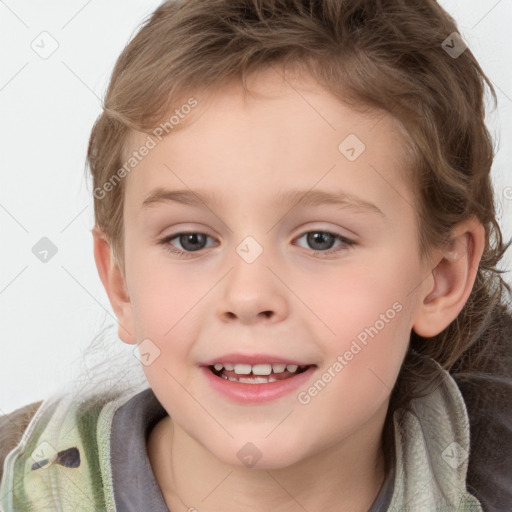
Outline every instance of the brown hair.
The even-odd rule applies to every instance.
[[[95,190],[101,189],[123,166],[131,130],[151,133],[172,109],[180,105],[192,93],[220,87],[229,80],[241,79],[244,84],[248,74],[275,65],[301,65],[327,90],[351,106],[391,113],[404,127],[413,161],[408,181],[415,194],[419,252],[423,260],[433,247],[444,247],[454,226],[471,216],[476,216],[485,227],[486,244],[471,295],[457,319],[442,332],[427,342],[412,331],[411,346],[393,393],[389,413],[415,397],[411,384],[428,373],[417,354],[431,357],[447,370],[460,373],[491,364],[488,355],[497,341],[506,342],[496,320],[499,309],[510,307],[505,301],[505,288],[510,295],[511,289],[503,280],[497,266],[511,242],[504,246],[495,210],[494,196],[490,173],[494,155],[493,143],[485,124],[484,92],[486,84],[496,104],[496,93],[471,51],[467,49],[458,56],[450,55],[442,43],[457,30],[456,22],[433,0],[183,0],[165,2],[151,16],[121,54],[116,64],[104,102],[104,110],[92,129],[88,151],[88,160]],[[123,270],[123,202],[124,180],[106,194],[94,200],[96,225],[105,232]],[[386,452],[390,456],[392,439],[389,414],[383,439]]]

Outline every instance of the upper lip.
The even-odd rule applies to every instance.
[[[212,366],[218,363],[222,363],[237,364],[237,363],[254,365],[259,364],[265,364],[278,363],[290,365],[305,366],[310,366],[314,364],[310,363],[306,363],[295,359],[291,359],[271,354],[251,354],[231,353],[215,357],[203,363],[202,366]]]

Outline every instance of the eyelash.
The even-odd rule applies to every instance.
[[[327,234],[333,236],[337,240],[341,241],[344,245],[338,248],[321,251],[309,250],[316,254],[316,256],[321,258],[330,256],[339,252],[348,250],[351,247],[356,245],[356,242],[336,233],[322,230],[312,230],[302,233],[297,239],[297,240],[308,234],[315,233]],[[197,234],[212,238],[205,233],[190,231],[186,232],[179,232],[165,237],[159,241],[159,244],[163,245],[166,251],[175,255],[186,258],[194,256],[195,253],[199,253],[204,249],[189,252],[180,250],[169,244],[173,240],[183,235]]]

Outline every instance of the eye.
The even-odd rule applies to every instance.
[[[329,256],[335,253],[346,250],[357,243],[339,234],[318,230],[313,230],[305,233],[296,239],[297,240],[306,237],[307,244],[314,248],[315,255],[320,257]],[[341,242],[341,246],[333,249],[332,246],[337,241]]]
[[[211,238],[206,233],[192,232],[182,232],[168,236],[159,241],[160,244],[164,245],[165,249],[171,253],[187,257],[192,256],[192,252],[197,252],[205,248],[204,244],[207,238]],[[177,238],[179,242],[185,250],[185,251],[176,248],[170,243]]]

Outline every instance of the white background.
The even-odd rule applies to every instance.
[[[0,0],[0,169],[1,174],[0,197],[0,334],[1,338],[0,377],[0,414],[9,412],[30,402],[43,399],[73,380],[84,363],[83,351],[101,329],[109,326],[109,350],[100,355],[107,368],[124,356],[139,369],[141,364],[131,355],[132,348],[118,340],[115,318],[97,273],[92,250],[93,207],[91,186],[85,178],[85,153],[91,128],[100,111],[100,104],[116,59],[143,20],[161,3],[156,0],[84,0],[78,1]],[[442,0],[441,4],[456,18],[462,35],[495,85],[499,102],[498,110],[489,115],[489,125],[498,142],[499,150],[493,170],[500,220],[505,239],[512,237],[512,193],[506,198],[505,189],[512,186],[512,73],[510,63],[512,52],[512,3],[507,0]],[[44,30],[57,42],[59,47],[48,59],[42,59],[30,46]],[[48,237],[57,247],[58,253],[45,264],[35,257],[31,248],[43,237]],[[511,251],[501,268],[510,268]],[[133,376],[129,368],[127,380]]]

